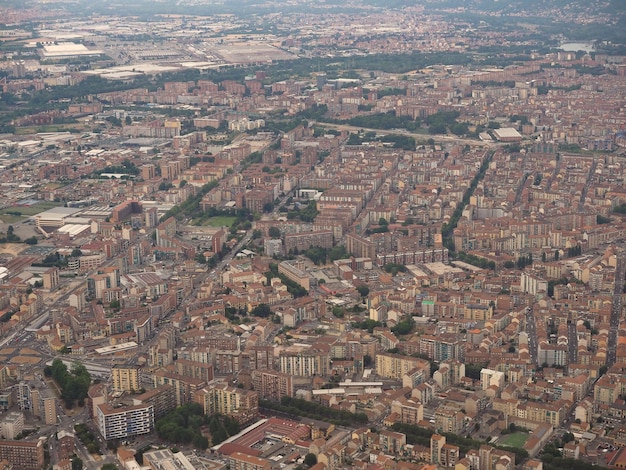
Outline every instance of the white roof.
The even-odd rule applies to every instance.
[[[499,138],[521,138],[522,136],[516,129],[512,128],[502,128],[494,130],[494,134]]]
[[[49,220],[54,219],[62,220],[81,210],[77,208],[63,207],[55,207],[37,214],[36,217]]]

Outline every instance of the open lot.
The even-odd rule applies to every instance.
[[[224,227],[222,226],[230,227],[237,218],[234,216],[216,216],[210,218],[206,220],[198,219],[192,221],[191,225],[196,225],[216,227]]]
[[[14,205],[0,209],[0,220],[5,223],[8,224],[16,223],[24,220],[31,216],[52,208],[62,206],[62,203],[47,201],[43,201],[28,205]]]
[[[16,256],[26,248],[28,246],[20,243],[8,243],[6,244],[0,244],[0,254],[5,253],[9,254],[13,256]]]

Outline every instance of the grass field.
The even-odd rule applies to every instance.
[[[196,225],[216,227],[221,227],[223,226],[230,227],[237,218],[238,217],[232,216],[216,216],[205,220],[200,219],[192,221],[192,225]]]
[[[73,130],[80,132],[84,125],[77,123],[67,123],[63,124],[55,124],[39,126],[32,126],[20,127],[16,128],[15,133],[17,135],[29,135],[37,133],[50,132],[63,132]]]
[[[516,432],[517,433],[509,434],[504,436],[498,441],[498,445],[507,446],[509,447],[520,448],[524,445],[529,436],[530,435],[526,433]]]
[[[44,201],[28,206],[11,206],[0,210],[0,219],[6,223],[14,223],[25,219],[30,216],[34,215],[52,208],[62,206],[63,203],[52,202],[48,201]],[[22,215],[17,215],[18,212]]]

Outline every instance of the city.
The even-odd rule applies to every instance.
[[[107,0],[96,5],[58,1],[6,2],[0,42],[0,469],[108,470],[119,469],[303,470],[370,469],[540,470],[626,467],[626,236],[626,6],[617,1],[494,2],[450,0],[388,5],[373,1],[348,6],[331,3],[129,2],[125,9]]]

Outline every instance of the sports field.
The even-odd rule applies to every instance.
[[[25,219],[29,216],[33,216],[34,215],[52,208],[62,206],[64,203],[47,201],[43,201],[41,202],[36,202],[32,204],[24,205],[16,205],[0,209],[0,219],[6,223],[14,223]]]
[[[498,440],[498,445],[518,448],[522,448],[529,436],[530,435],[526,433],[517,432],[515,433],[509,434],[502,437]]]

